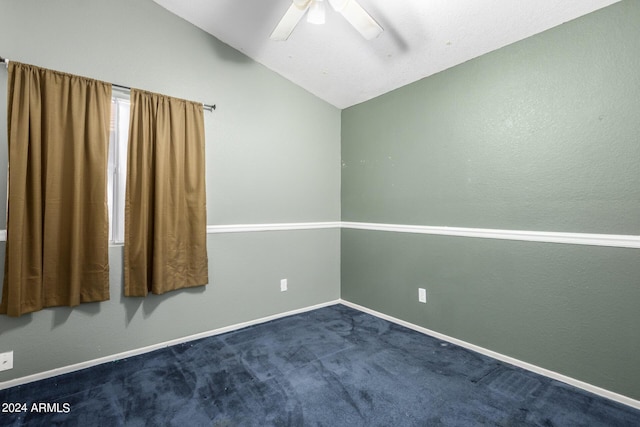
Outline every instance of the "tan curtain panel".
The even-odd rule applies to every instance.
[[[204,127],[203,108],[201,104],[131,89],[131,104],[125,210],[125,237],[124,254],[125,296],[146,296],[149,292],[160,294],[173,290],[208,284],[208,265],[206,243],[206,213]]]
[[[8,72],[8,114],[9,192],[4,282],[0,313],[16,316],[51,306],[70,306],[109,299],[108,234],[108,216],[106,190],[106,176],[109,136],[111,84],[22,64],[11,61]]]

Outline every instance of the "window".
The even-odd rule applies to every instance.
[[[111,110],[110,143],[109,148],[107,192],[109,213],[109,239],[112,244],[122,244],[124,241],[124,216],[126,185],[127,157],[127,149],[130,109],[130,103],[127,95],[115,95],[112,97]]]

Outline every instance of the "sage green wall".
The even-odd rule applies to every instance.
[[[331,221],[340,220],[340,111],[170,13],[150,0],[49,0],[0,0],[0,55],[19,61],[193,100],[217,104],[216,113],[205,113],[208,219],[209,225]],[[210,279],[209,286],[141,299],[122,297],[122,247],[110,248],[111,301],[84,305],[77,308],[52,308],[15,319],[0,315],[0,352],[14,350],[14,369],[0,373],[0,382],[226,326],[339,299],[340,231],[322,230],[219,234],[208,235]],[[6,170],[6,122],[0,119],[0,170]],[[0,99],[6,99],[6,71],[0,68]],[[0,179],[0,199],[6,197],[6,178],[3,172]],[[281,294],[278,282],[283,278],[289,279],[289,291]],[[0,117],[6,117],[6,101],[0,102]],[[4,225],[5,205],[0,202],[0,222]],[[0,245],[0,268],[4,259],[4,241]]]
[[[624,1],[617,4],[473,60],[344,111],[342,134],[342,221],[352,221],[592,233],[640,234],[640,144],[637,139],[640,133],[640,2]]]
[[[588,233],[640,234],[640,24],[640,1],[624,1],[343,111],[342,120],[342,219],[346,221]],[[342,298],[411,322],[640,400],[640,369],[636,360],[640,350],[640,252],[636,250],[350,230],[342,231]],[[427,288],[429,302],[425,305],[417,302],[417,287]]]

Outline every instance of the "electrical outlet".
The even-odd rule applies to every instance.
[[[419,302],[424,303],[428,302],[427,301],[426,289],[422,288],[419,288],[418,299],[419,297]]]
[[[280,288],[281,292],[284,292],[288,290],[288,286],[287,279],[281,279],[280,284]]]
[[[9,370],[13,368],[13,351],[9,351],[11,352],[0,353],[0,371],[2,371]]]

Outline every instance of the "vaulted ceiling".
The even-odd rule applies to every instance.
[[[358,0],[360,4],[385,30],[376,38],[367,42],[341,15],[327,6],[325,25],[313,25],[303,17],[287,41],[272,41],[269,36],[293,2],[288,0],[153,0],[162,6],[338,108],[346,108],[520,40],[619,1],[614,0]]]

